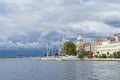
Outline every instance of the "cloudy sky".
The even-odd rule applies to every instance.
[[[46,42],[50,41],[54,41],[55,44],[59,44],[62,39],[64,35],[68,39],[74,40],[76,38],[80,35],[87,41],[89,41],[97,39],[103,37],[112,35],[115,33],[119,33],[120,31],[120,0],[0,0],[0,49],[4,49],[23,48],[38,48],[45,45]]]

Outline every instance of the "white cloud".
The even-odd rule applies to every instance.
[[[20,42],[13,42],[9,40],[10,41],[4,41],[0,42],[0,49],[17,49],[21,48],[30,49],[39,49],[43,47],[45,47],[46,44],[45,43],[35,42],[28,42],[24,43]]]
[[[39,42],[35,42],[29,43],[30,42],[23,43],[17,42],[16,45],[17,48],[29,48],[27,49],[32,48],[40,48],[41,44]]]
[[[64,34],[65,36],[66,34],[67,38],[75,38],[80,35],[81,35],[86,39],[90,40],[94,38],[98,38],[99,37],[112,35],[113,33],[118,32],[119,32],[120,28],[119,24],[116,28],[110,24],[109,23],[120,21],[120,15],[119,17],[120,9],[120,2],[117,0],[114,1],[110,0],[79,0],[81,1],[75,0],[68,0],[70,1],[62,0],[33,0],[0,0],[0,4],[2,4],[2,6],[0,6],[0,42],[1,40],[0,44],[1,48],[3,46],[4,48],[4,45],[9,47],[13,46],[19,48],[28,48],[28,47],[32,48],[36,48],[40,47],[40,40],[42,43],[42,40],[46,41],[46,42],[53,39],[57,41],[62,40]],[[14,38],[20,39],[19,40],[14,42]],[[21,41],[26,40],[24,43]],[[96,36],[94,37],[89,37],[91,36]],[[35,41],[30,41],[32,39]],[[36,38],[34,37],[37,36]],[[29,39],[24,39],[27,38]]]

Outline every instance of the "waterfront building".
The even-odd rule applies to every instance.
[[[85,51],[89,51],[93,53],[94,54],[98,53],[97,52],[97,45],[100,45],[102,42],[107,40],[107,38],[103,38],[95,41],[93,41],[89,43],[84,44],[84,49]]]
[[[85,52],[86,51],[91,51],[91,44],[89,43],[85,43],[86,44],[83,44]]]
[[[91,49],[90,51],[94,53],[92,54],[96,54],[97,52],[97,46],[103,44],[101,43],[109,39],[105,38],[103,38],[96,41],[92,42],[91,43],[90,45]]]
[[[92,44],[91,42],[90,48],[91,46],[91,50],[89,51],[93,52],[94,55],[96,52],[96,46],[99,44],[97,42],[93,42]]]
[[[102,42],[102,44],[101,45],[97,45],[97,52],[99,52],[101,54],[113,54],[115,52],[120,51],[120,33],[116,34],[114,34],[111,38],[110,36],[108,40],[107,38],[107,41]]]
[[[120,42],[113,43],[107,42],[103,42],[102,45],[97,45],[97,52],[99,52],[99,54],[113,54],[115,52],[120,51]]]
[[[108,37],[100,39],[99,40],[93,41],[89,43],[84,43],[83,45],[83,39],[82,38],[78,38],[75,44],[76,44],[77,50],[85,49],[83,50],[88,51],[89,51],[93,53],[94,54],[98,53],[97,52],[97,45],[100,45],[103,41],[107,41],[108,39]]]
[[[80,36],[78,37],[76,42],[75,43],[77,49],[75,50],[80,51],[83,49],[86,51],[94,52],[93,53],[93,55],[98,54],[108,54],[108,53],[112,54],[113,52],[120,51],[120,33],[115,34],[113,35],[114,36],[102,38],[95,41],[90,42],[88,43],[84,43],[82,37]]]

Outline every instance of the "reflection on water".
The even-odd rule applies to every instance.
[[[120,78],[119,73],[120,75],[120,62],[114,61],[46,61],[32,60],[28,58],[21,58],[23,59],[17,58],[13,58],[15,59],[0,59],[0,80],[119,80]]]

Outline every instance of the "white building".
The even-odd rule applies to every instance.
[[[77,50],[81,50],[81,49],[83,46],[83,39],[80,35],[77,39],[76,43],[75,41],[76,49]]]
[[[104,43],[101,45],[97,45],[97,52],[99,52],[101,54],[108,54],[106,53],[113,54],[115,52],[120,51],[120,42],[112,43],[107,42],[109,43]]]
[[[120,51],[120,33],[118,34],[116,34],[108,40],[103,42],[102,43],[101,45],[97,45],[97,52],[99,52],[101,54],[108,54],[106,53],[113,54],[115,52]]]

